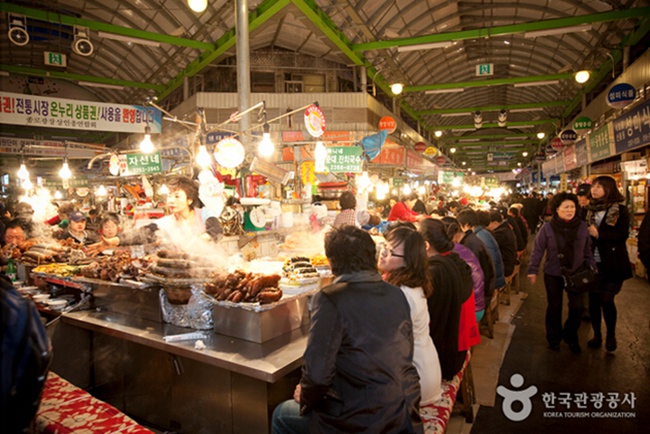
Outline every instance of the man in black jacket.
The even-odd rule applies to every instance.
[[[333,284],[324,288],[314,296],[308,341],[303,360],[302,378],[294,393],[294,398],[279,405],[273,413],[273,434],[320,432],[422,433],[423,429],[419,413],[420,390],[418,374],[413,364],[413,332],[409,305],[400,288],[384,282],[376,267],[376,247],[368,233],[354,226],[345,226],[328,234],[325,241],[325,252],[336,278]]]

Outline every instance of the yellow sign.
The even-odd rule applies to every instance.
[[[310,183],[311,185],[315,185],[315,162],[311,161],[306,161],[301,164],[300,170],[301,174],[301,180],[303,185]]]
[[[438,152],[436,148],[432,146],[430,146],[426,148],[424,152],[424,155],[431,157],[432,157],[436,156]]]

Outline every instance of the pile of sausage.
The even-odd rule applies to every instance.
[[[253,273],[249,273],[239,270],[237,270],[232,273],[215,273],[211,275],[211,279],[204,287],[205,292],[209,294],[218,300],[225,300],[235,302],[258,302],[262,304],[272,303],[279,300],[282,296],[282,290],[277,287],[282,276],[276,274],[268,275]]]
[[[140,258],[131,258],[129,251],[124,251],[108,257],[103,257],[80,270],[80,274],[84,277],[104,280],[116,282],[122,278],[136,278],[141,272],[145,272],[151,264],[152,259],[147,256]]]
[[[162,249],[157,251],[157,258],[150,270],[154,274],[168,278],[190,278],[207,276],[210,269],[202,266],[198,259],[184,252],[173,251],[173,250]]]

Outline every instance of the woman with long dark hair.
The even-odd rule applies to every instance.
[[[585,263],[593,267],[595,263],[592,254],[590,239],[586,224],[577,216],[578,202],[577,195],[563,192],[554,196],[549,203],[553,213],[550,221],[544,224],[535,238],[528,271],[528,278],[532,285],[536,283],[538,268],[546,251],[546,261],[544,267],[544,280],[547,296],[547,307],[545,320],[547,341],[551,350],[559,351],[562,339],[568,344],[571,351],[576,354],[581,352],[577,333],[584,308],[582,294],[567,288],[563,270],[567,270],[567,274],[572,274]],[[568,318],[562,326],[562,305],[565,289],[568,297]]]
[[[624,203],[624,198],[617,188],[616,181],[608,176],[599,176],[593,180],[590,192],[590,202],[587,208],[587,222],[589,226],[589,233],[592,239],[594,256],[601,277],[597,290],[589,292],[589,311],[594,333],[594,337],[588,343],[589,348],[597,348],[602,347],[601,318],[604,317],[607,330],[606,345],[607,351],[615,351],[617,347],[615,331],[617,314],[614,298],[620,292],[624,280],[631,278],[633,274],[627,251],[626,244],[629,233],[630,215]]]
[[[442,374],[437,352],[429,332],[429,324],[430,318],[426,300],[432,294],[433,289],[427,277],[427,258],[425,242],[421,234],[408,226],[398,225],[388,229],[385,235],[385,241],[380,252],[378,262],[378,269],[383,275],[385,281],[401,288],[409,304],[413,326],[414,342],[413,363],[417,370],[420,377],[421,398],[420,406],[431,404],[440,398]]]

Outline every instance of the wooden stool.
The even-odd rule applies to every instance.
[[[457,399],[453,409],[453,413],[461,413],[465,418],[466,423],[473,423],[474,419],[473,405],[475,404],[475,393],[473,377],[471,366],[471,359],[469,355],[470,351],[469,349],[466,365],[464,369],[464,374],[460,384],[461,401]]]
[[[485,334],[488,338],[493,339],[494,334],[493,327],[494,329],[494,324],[498,319],[499,291],[503,288],[499,288],[494,290],[491,300],[487,303],[484,316],[481,321],[480,328],[481,332],[485,332]]]
[[[514,276],[512,280],[511,288],[511,292],[514,294],[518,294],[520,290],[520,283],[519,279],[520,277],[519,275],[521,264],[517,264],[514,271]]]
[[[499,289],[499,303],[506,305],[510,305],[510,290],[512,283],[513,278],[515,274],[514,273],[506,277],[506,282],[505,286]]]

